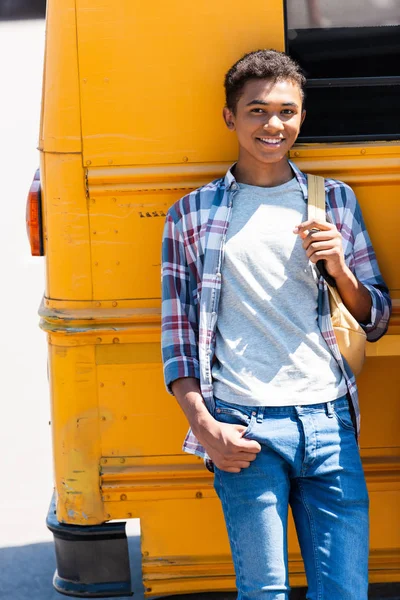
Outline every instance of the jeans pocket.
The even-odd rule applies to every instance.
[[[218,422],[236,425],[242,425],[246,427],[243,437],[247,437],[256,419],[256,410],[252,407],[248,407],[230,404],[215,398],[215,408],[214,417]]]
[[[353,432],[355,432],[355,428],[352,420],[350,412],[348,408],[341,408],[339,409],[334,409],[334,413],[336,418],[338,422],[344,429],[349,430]]]

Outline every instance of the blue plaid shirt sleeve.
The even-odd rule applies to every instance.
[[[368,341],[372,342],[376,341],[384,335],[388,328],[389,320],[391,312],[391,300],[389,295],[389,291],[380,273],[377,259],[362,216],[360,206],[356,203],[353,225],[354,239],[354,260],[355,274],[357,278],[368,290],[371,296],[372,302],[371,316],[369,324],[361,324],[367,335]]]
[[[185,246],[179,220],[173,209],[168,214],[165,223],[162,246],[162,355],[164,367],[164,377],[167,388],[171,393],[171,383],[178,378],[189,377],[200,379],[198,351],[198,327],[196,311],[191,295],[189,283],[190,277],[185,252]]]

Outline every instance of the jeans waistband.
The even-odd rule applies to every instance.
[[[336,410],[347,408],[349,408],[349,402],[346,395],[334,400],[328,402],[306,405],[274,406],[258,406],[240,405],[228,402],[215,397],[215,400],[217,404],[225,405],[250,414],[255,411],[259,417],[261,413],[263,416],[272,415],[297,415],[300,413],[306,414],[312,412],[324,412],[331,415],[333,409]]]

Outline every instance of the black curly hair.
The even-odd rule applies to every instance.
[[[229,70],[226,74],[224,82],[226,101],[226,106],[234,113],[243,88],[247,82],[252,79],[270,79],[276,81],[288,80],[295,83],[299,86],[303,102],[305,98],[305,87],[306,79],[299,65],[290,57],[285,53],[270,49],[261,49],[246,54],[237,61]]]

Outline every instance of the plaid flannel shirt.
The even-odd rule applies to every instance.
[[[212,366],[215,349],[216,327],[225,239],[231,216],[233,199],[239,188],[232,173],[229,169],[226,175],[188,194],[173,205],[168,212],[164,231],[162,252],[162,350],[165,383],[169,392],[171,383],[178,378],[191,377],[199,379],[201,392],[207,408],[213,415],[214,409]],[[377,341],[387,330],[391,309],[391,303],[387,287],[381,276],[374,251],[363,221],[361,211],[353,191],[347,184],[331,179],[325,179],[327,220],[335,224],[342,236],[344,253],[346,264],[369,291],[372,299],[371,321],[366,325],[362,325],[370,342]],[[328,292],[325,280],[320,276],[318,286],[318,322],[322,335],[344,374],[349,394],[353,405],[359,431],[360,416],[357,389],[354,375],[340,353],[331,322]],[[184,451],[207,458],[205,451],[190,429],[183,443]],[[290,163],[303,193],[305,202],[308,196],[307,177],[294,164]]]

